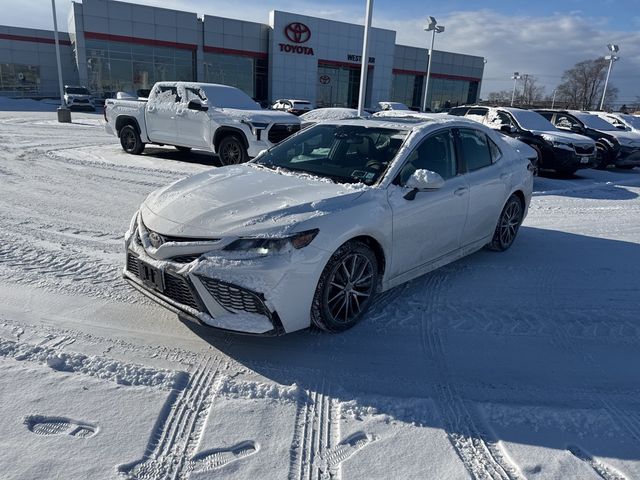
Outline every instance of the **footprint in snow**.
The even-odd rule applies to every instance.
[[[64,417],[54,417],[38,415],[30,415],[25,418],[24,423],[30,431],[36,434],[45,436],[54,435],[68,435],[81,438],[89,438],[93,436],[97,433],[97,426],[84,422],[80,422]]]

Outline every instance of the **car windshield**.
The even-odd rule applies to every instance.
[[[640,117],[638,116],[626,114],[621,114],[620,117],[629,125],[636,129],[640,129]]]
[[[551,131],[557,130],[556,127],[540,114],[536,112],[525,110],[510,110],[511,114],[522,128],[526,130]]]
[[[249,110],[261,110],[258,104],[254,101],[244,92],[234,87],[219,85],[203,85],[200,87],[206,96],[209,104],[211,106],[219,108],[225,108]]]
[[[292,102],[294,107],[308,107],[310,106],[310,102],[304,101],[295,101],[293,102]]]
[[[382,176],[395,156],[409,132],[405,130],[358,125],[320,124],[303,131],[277,145],[255,159],[254,163],[271,168],[280,168],[295,172],[300,172],[327,178],[339,183],[363,183],[371,186]]]
[[[83,95],[89,95],[90,93],[86,88],[78,87],[67,87],[66,89],[66,93],[68,94]]]
[[[602,131],[614,131],[619,130],[610,123],[596,115],[583,113],[578,113],[574,115],[587,126],[587,127]]]

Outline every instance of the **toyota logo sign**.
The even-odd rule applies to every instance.
[[[308,26],[302,23],[297,22],[293,22],[284,27],[284,33],[288,40],[294,43],[304,43],[308,41],[311,36],[311,32]]]
[[[321,75],[319,78],[319,82],[324,85],[326,85],[330,83],[331,82],[331,78],[330,76],[325,74],[326,75]]]

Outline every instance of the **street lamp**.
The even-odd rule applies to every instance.
[[[432,31],[431,48],[430,46],[428,61],[427,74],[425,84],[423,102],[422,111],[426,111],[427,107],[427,99],[429,82],[433,52],[435,38],[435,34],[444,32],[445,28],[444,26],[438,25],[436,19],[430,15],[428,25],[424,27],[425,32]]]
[[[606,61],[609,60],[609,65],[606,77],[604,88],[599,110],[601,111],[603,110],[606,94],[609,79],[612,67],[614,61],[618,61],[619,57],[615,55],[613,55],[619,51],[618,45],[614,44],[608,44],[607,46],[611,54],[604,57]]]
[[[482,81],[483,80],[481,80],[479,85],[477,97],[477,102],[478,102],[482,101],[481,97]],[[483,65],[483,76],[484,74],[484,68],[485,68],[487,63],[487,59],[485,57],[483,60],[484,67]]]
[[[57,64],[60,95],[60,99],[61,103],[57,110],[58,122],[65,123],[71,123],[71,114],[64,101],[64,97],[62,73],[61,65],[59,44],[58,37],[57,18],[55,4],[55,0],[52,0],[52,8],[54,28],[54,39],[56,55]]]
[[[514,85],[512,95],[511,102],[510,106],[513,107],[515,98],[515,94],[517,82],[521,77],[522,76],[518,73],[520,72],[514,72],[513,76],[511,77],[514,81]]]

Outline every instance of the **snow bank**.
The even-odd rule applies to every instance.
[[[39,101],[28,99],[15,99],[7,97],[0,97],[0,111],[55,111],[60,104],[60,100],[47,99]]]
[[[143,386],[156,387],[168,390],[181,385],[186,374],[182,372],[174,372],[166,370],[158,370],[131,364],[122,363],[114,360],[74,353],[65,353],[50,347],[33,345],[0,339],[0,357],[12,358],[17,361],[29,361],[47,365],[52,369],[57,371],[79,373],[102,379],[111,380],[121,385],[134,386]]]

